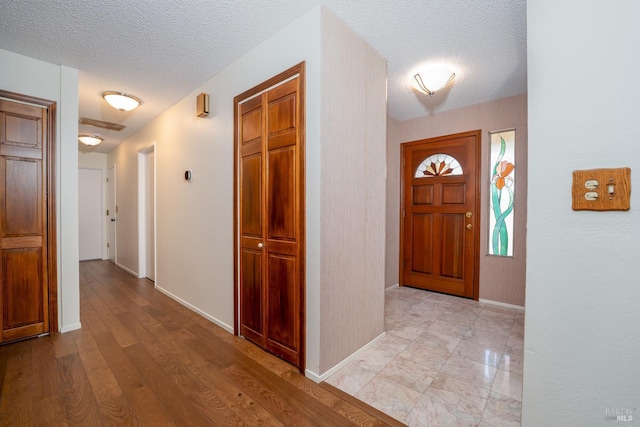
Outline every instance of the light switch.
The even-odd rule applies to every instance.
[[[605,169],[577,170],[573,172],[572,195],[572,210],[594,210],[598,211],[613,210],[630,210],[630,204],[631,183],[630,174],[630,168],[617,168],[613,169]]]

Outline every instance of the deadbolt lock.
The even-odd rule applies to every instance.
[[[472,224],[467,224],[466,227],[469,231],[470,230],[473,228]]]
[[[467,212],[466,212],[465,216],[468,218],[472,217],[472,213],[473,212],[469,211]]]

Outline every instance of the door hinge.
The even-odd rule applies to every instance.
[[[402,218],[405,218],[405,211],[403,208],[402,214]]]
[[[111,247],[110,246],[110,245],[107,241],[107,248]]]
[[[106,216],[109,216],[109,211],[107,208],[106,212]]]
[[[109,178],[106,178],[106,182],[108,183],[109,182]]]
[[[406,164],[406,159],[407,158],[403,157],[403,166],[407,165]]]

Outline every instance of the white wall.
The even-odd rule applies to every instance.
[[[57,101],[56,136],[57,151],[56,156],[57,179],[56,186],[57,212],[57,232],[59,327],[61,331],[66,332],[80,327],[79,303],[78,230],[78,161],[77,146],[78,124],[78,70],[69,67],[50,64],[0,49],[0,89]]]
[[[617,425],[616,421],[605,421],[606,410],[633,409],[633,426],[640,420],[640,228],[640,203],[637,196],[640,185],[640,105],[640,58],[638,54],[640,3],[634,0],[596,1],[566,0],[562,2],[547,0],[528,3],[529,159],[528,242],[523,409],[523,426],[590,426]],[[626,212],[572,211],[570,198],[572,170],[630,166],[632,178],[631,210]]]
[[[106,180],[107,176],[107,161],[108,157],[106,153],[85,152],[79,151],[78,156],[78,164],[79,168],[101,170],[103,178],[102,189],[102,202],[103,210],[107,210],[107,201],[108,203],[107,194],[108,188]],[[108,253],[106,243],[108,240],[108,224],[106,215],[103,215],[102,228],[102,259],[104,260],[108,259]]]

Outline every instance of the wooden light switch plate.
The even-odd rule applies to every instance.
[[[577,170],[573,172],[572,195],[572,210],[594,210],[598,211],[615,210],[630,210],[630,197],[631,189],[630,168],[617,168],[615,169],[605,169]]]

